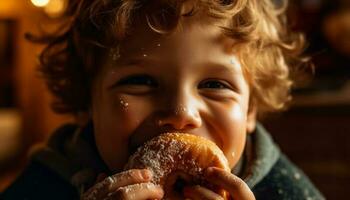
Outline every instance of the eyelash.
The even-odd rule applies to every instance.
[[[134,76],[130,76],[123,79],[118,82],[118,85],[146,85],[152,87],[158,87],[158,83],[150,76],[146,75],[132,75]],[[229,89],[230,87],[226,84],[216,80],[205,80],[200,83],[198,87],[200,89],[206,88],[217,89]],[[213,84],[214,82],[214,86]]]
[[[215,85],[214,88],[210,87],[207,88],[216,89],[229,89],[230,87],[226,84],[222,83],[221,81],[213,80],[206,80],[205,82],[204,80],[202,84],[202,82],[200,83],[198,88],[206,88],[205,85],[212,83],[216,84]],[[202,87],[203,86],[205,87]]]
[[[132,75],[134,76],[130,76],[123,79],[118,82],[118,85],[147,85],[153,87],[157,87],[158,85],[156,81],[151,77],[147,75]]]

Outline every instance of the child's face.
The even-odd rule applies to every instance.
[[[111,170],[115,172],[121,171],[128,158],[135,148],[151,138],[165,132],[184,132],[205,137],[215,142],[223,151],[229,161],[230,167],[234,166],[242,154],[246,140],[246,134],[255,128],[255,109],[248,109],[250,90],[239,62],[231,49],[233,41],[222,35],[218,27],[210,25],[201,25],[195,21],[183,25],[183,29],[170,35],[162,36],[150,30],[145,24],[137,26],[132,35],[121,44],[120,51],[120,58],[116,55],[110,55],[93,85],[92,114],[97,147],[103,159]]]

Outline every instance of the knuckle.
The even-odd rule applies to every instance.
[[[101,184],[105,187],[107,187],[115,182],[119,181],[118,180],[116,177],[112,176],[107,176],[109,177],[105,178]]]
[[[237,188],[241,188],[245,186],[245,183],[239,178],[235,176],[232,177],[232,182],[236,187]]]
[[[105,182],[110,184],[120,181],[121,176],[119,175],[121,174],[114,174],[104,179]]]
[[[137,170],[129,170],[127,171],[126,171],[110,176],[110,180],[107,180],[107,182],[112,183],[117,182],[123,180],[139,180],[141,176],[139,171]]]
[[[103,185],[100,181],[100,183],[98,183],[89,189],[83,194],[83,199],[85,200],[89,200],[96,199],[101,196],[101,193],[105,192],[104,183]]]
[[[142,179],[141,172],[138,170],[130,170],[129,175],[131,178],[138,180]]]
[[[127,189],[121,188],[119,188],[115,193],[114,195],[116,199],[124,200],[128,199],[128,194],[126,190]]]

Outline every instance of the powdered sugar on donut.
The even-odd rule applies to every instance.
[[[210,166],[217,166],[219,162],[222,168],[229,170],[228,167],[226,158],[218,147],[212,142],[204,138],[184,133],[166,133],[154,138],[147,142],[142,146],[130,157],[125,169],[147,168],[153,172],[153,183],[163,185],[166,178],[170,173],[177,171],[181,171],[194,177],[200,178],[201,175],[204,169]],[[208,151],[210,151],[210,156],[208,156]]]

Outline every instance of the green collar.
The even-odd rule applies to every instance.
[[[250,188],[252,188],[264,178],[268,173],[277,161],[280,155],[280,151],[278,147],[274,142],[270,135],[261,124],[258,123],[255,131],[250,137],[247,141],[246,154],[246,165],[241,177],[247,183]]]

